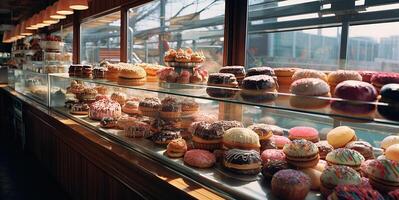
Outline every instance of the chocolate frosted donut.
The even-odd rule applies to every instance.
[[[256,75],[254,76],[247,77],[243,80],[242,87],[243,89],[252,90],[272,90],[276,89],[277,86],[275,81],[274,81],[273,77],[266,75]]]
[[[247,77],[251,76],[260,75],[268,75],[274,77],[276,76],[274,70],[272,68],[268,67],[253,67],[255,68],[250,68],[247,72]]]
[[[339,98],[351,100],[366,101],[375,101],[377,98],[377,92],[375,88],[370,84],[365,82],[360,81],[348,80],[349,81],[344,81],[337,85],[335,89],[335,96]]]
[[[384,86],[383,86],[380,93],[381,97],[380,102],[388,103],[388,105],[378,105],[378,110],[380,114],[386,118],[393,120],[399,120],[399,115],[396,113],[399,113],[399,84],[388,84]]]
[[[258,151],[252,150],[230,149],[224,153],[224,157],[223,162],[224,167],[233,172],[240,174],[256,175],[257,174],[261,171],[261,159]]]
[[[175,139],[181,138],[180,133],[178,131],[166,130],[162,130],[162,131],[153,135],[152,138],[153,141],[158,144],[167,144],[171,141]]]
[[[232,121],[220,120],[222,121],[218,121],[211,124],[209,128],[214,134],[215,135],[219,137],[222,137],[225,131],[229,130],[230,128],[239,127],[243,127],[243,124],[241,122],[237,121]]]
[[[229,73],[234,74],[237,79],[241,79],[244,78],[246,73],[245,72],[245,68],[242,66],[224,66],[226,67],[222,67],[219,71],[221,73]]]
[[[193,130],[193,135],[197,136],[203,139],[208,140],[215,139],[219,139],[223,137],[224,131],[225,131],[231,128],[238,127],[243,127],[242,123],[237,121],[218,121],[214,123],[202,122],[200,122],[196,123],[194,131]]]
[[[235,74],[227,73],[213,73],[209,75],[208,80],[208,85],[221,86],[225,86],[236,87],[238,83],[236,77],[233,75]]]
[[[146,98],[142,101],[139,102],[139,106],[146,107],[154,108],[159,109],[161,107],[161,103],[159,99],[155,97],[150,97],[152,98]]]
[[[269,181],[271,180],[274,174],[281,170],[289,169],[290,166],[289,165],[286,160],[272,160],[268,162],[263,164],[262,170],[261,172],[265,179]]]

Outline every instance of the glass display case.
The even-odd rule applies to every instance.
[[[9,70],[9,81],[8,85],[13,88],[18,92],[28,97],[33,99],[37,102],[48,107],[49,103],[49,79],[48,74],[39,73],[25,70],[15,69]]]
[[[220,120],[237,121],[245,127],[260,123],[277,125],[284,130],[284,136],[288,135],[287,130],[297,126],[306,126],[318,129],[320,140],[326,140],[326,134],[335,127],[345,125],[354,129],[358,138],[373,145],[375,157],[381,155],[383,151],[378,148],[381,140],[387,136],[399,132],[399,122],[386,119],[378,113],[376,107],[389,106],[381,102],[353,102],[336,98],[308,97],[279,92],[267,92],[263,94],[269,97],[267,102],[258,102],[256,97],[244,99],[242,89],[235,89],[202,85],[182,84],[147,83],[142,86],[126,86],[105,80],[71,77],[67,74],[50,74],[51,91],[66,91],[66,94],[60,92],[50,95],[52,109],[69,117],[94,130],[98,133],[115,141],[126,147],[140,152],[213,190],[228,198],[249,199],[275,199],[271,194],[270,187],[263,179],[261,173],[254,175],[239,175],[225,169],[220,161],[222,153],[217,150],[213,151],[217,159],[215,166],[205,169],[191,167],[181,158],[168,158],[166,151],[166,144],[159,144],[158,136],[166,127],[186,139],[189,149],[193,147],[191,138],[196,122],[206,121],[210,123]],[[179,115],[165,114],[157,110],[151,113],[140,110],[140,102],[151,101],[147,98],[159,98],[161,107],[167,102],[176,100],[180,106]],[[330,107],[332,101],[362,105],[375,108],[370,116],[360,116],[349,113],[333,113]],[[299,98],[300,101],[308,102],[320,101],[325,103],[323,108],[314,109],[310,108],[298,108],[291,105],[290,100]],[[97,102],[110,98],[118,102],[116,107],[108,105],[102,115],[97,115]],[[315,191],[308,194],[307,199],[321,199],[320,193]],[[227,94],[234,94],[229,98],[215,97],[212,91]],[[115,119],[101,119],[97,116],[115,116]],[[117,127],[105,128],[107,123],[112,124],[113,120]],[[185,104],[193,108],[187,113],[183,108]],[[85,109],[79,102],[83,101],[90,102]],[[78,108],[70,108],[77,104]],[[135,135],[139,131],[142,135]],[[146,126],[151,126],[147,131]],[[143,127],[137,125],[139,122]]]

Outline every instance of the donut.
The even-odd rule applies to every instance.
[[[324,81],[320,79],[316,78],[302,78],[304,79],[299,79],[293,82],[290,87],[290,92],[296,96],[290,96],[290,105],[294,107],[301,108],[305,108],[311,109],[322,108],[328,105],[331,102],[327,99],[316,98],[316,96],[330,97],[330,88],[328,84]]]
[[[294,81],[305,78],[315,78],[320,79],[326,82],[327,82],[327,75],[324,73],[320,71],[309,69],[298,69],[300,70],[296,70],[294,74],[292,76],[292,81]]]
[[[227,73],[234,74],[239,84],[239,86],[246,75],[245,70],[246,69],[242,66],[224,66],[226,67],[222,67],[219,71],[219,73]]]
[[[282,149],[285,145],[291,143],[291,140],[286,137],[277,135],[273,135],[271,138],[271,141],[275,141],[274,142],[278,149]]]
[[[161,101],[161,107],[159,113],[160,111],[160,117],[164,119],[173,119],[180,118],[181,114],[181,106],[179,102],[178,102],[176,98],[169,96],[167,97]]]
[[[375,87],[379,89],[383,87],[384,85],[389,84],[395,83],[399,83],[399,73],[387,73],[383,72],[385,73],[380,73],[374,74],[371,78],[371,82]]]
[[[327,80],[331,88],[333,91],[335,87],[336,86],[340,83],[347,80],[353,80],[362,81],[362,77],[359,73],[355,71],[345,70],[340,70],[332,72],[328,75]]]
[[[76,103],[74,104],[73,104],[71,108],[70,113],[76,115],[87,115],[89,112],[89,105],[86,103]]]
[[[194,98],[184,98],[181,103],[181,108],[183,116],[184,115],[191,115],[195,113],[199,110],[199,106],[197,102],[196,102]]]
[[[234,149],[234,148],[246,150],[255,150],[260,151],[260,147],[259,138],[258,134],[251,130],[246,128],[232,128],[224,132],[223,139],[223,146],[228,149]]]
[[[111,117],[105,117],[103,118],[102,118],[100,122],[100,126],[103,128],[112,128],[116,127],[117,123],[117,120],[115,118]]]
[[[349,81],[344,81],[340,83],[336,86],[335,91],[334,93],[336,97],[348,100],[361,101],[374,102],[377,98],[377,92],[375,88],[370,84],[365,82],[360,81],[348,80]]]
[[[126,137],[133,138],[147,138],[151,136],[152,136],[151,127],[149,124],[143,122],[137,121],[133,121],[132,123],[124,127],[124,132]]]
[[[260,123],[258,124],[254,124],[248,127],[250,129],[257,133],[259,136],[260,141],[268,140],[274,135],[282,135],[284,134],[284,130],[277,126]]]
[[[386,159],[382,158],[384,159],[376,159],[369,162],[368,167],[366,172],[369,179],[370,184],[374,187],[373,188],[381,192],[382,193],[386,193],[399,189],[399,162]]]
[[[152,135],[152,139],[154,142],[154,143],[162,145],[166,145],[170,142],[175,139],[177,139],[181,138],[180,132],[179,131],[167,130],[161,130],[161,131]]]
[[[319,153],[320,159],[325,159],[327,154],[332,151],[333,151],[334,148],[325,140],[321,141],[320,141],[316,143],[315,143],[319,150]]]
[[[379,101],[383,103],[386,103],[388,105],[378,105],[378,112],[384,117],[391,120],[399,121],[399,115],[396,113],[399,113],[399,84],[387,84],[382,87],[380,93],[381,97]]]
[[[124,113],[131,114],[138,114],[140,113],[138,109],[139,102],[135,101],[126,101],[126,103],[122,106],[122,110]]]
[[[338,126],[330,131],[327,135],[327,142],[335,148],[340,148],[345,147],[345,145],[352,141],[358,140],[354,130],[347,126]]]
[[[301,69],[299,68],[274,68],[274,71],[277,77],[277,81],[279,86],[285,87],[289,87],[291,85],[292,81],[292,75],[296,72],[294,71]]]
[[[156,97],[149,97],[151,98],[146,98],[143,100],[139,102],[139,111],[145,116],[154,117],[158,116],[158,112],[161,106],[161,101]]]
[[[273,77],[277,82],[277,78],[276,75],[274,71],[271,67],[253,67],[255,68],[251,68],[247,71],[246,76],[246,77],[258,75],[267,75]]]
[[[91,103],[95,101],[96,97],[96,96],[98,93],[96,89],[94,88],[86,88],[82,91],[84,92],[80,95],[79,96],[79,100],[80,100],[87,103]]]
[[[192,139],[194,147],[198,149],[203,149],[212,151],[217,149],[221,149],[222,147],[222,141],[224,133],[228,130],[235,127],[243,127],[242,123],[237,121],[218,121],[213,123],[203,122],[199,122],[195,124],[192,131],[193,135]]]
[[[288,137],[290,140],[303,139],[316,143],[317,142],[320,140],[318,131],[311,127],[300,126],[292,128],[288,131],[289,136]]]
[[[384,200],[383,196],[377,191],[367,187],[367,188],[360,187],[356,185],[338,185],[333,191],[329,197],[328,196],[328,200],[349,200],[353,199],[372,200]]]
[[[230,149],[226,151],[225,151],[223,159],[223,166],[228,170],[234,173],[248,175],[255,175],[261,172],[261,159],[258,151],[252,150]]]
[[[167,146],[166,155],[169,157],[174,158],[178,158],[183,157],[187,150],[187,145],[185,140],[181,138],[177,139],[175,139],[169,142]]]
[[[276,197],[280,199],[289,200],[301,200],[305,199],[310,190],[311,184],[311,180],[307,175],[300,171],[289,169],[284,169],[286,170],[281,170],[274,174],[271,183],[272,194]]]
[[[255,76],[250,76],[243,79],[242,84],[242,89],[240,94],[242,98],[246,101],[257,102],[261,103],[262,102],[267,102],[275,100],[277,97],[277,85],[273,77],[266,75],[253,75]]]
[[[359,73],[362,77],[362,81],[364,82],[371,83],[371,78],[374,74],[378,74],[377,73],[376,71],[359,71]]]
[[[272,179],[273,175],[279,171],[287,169],[291,168],[290,167],[286,160],[270,160],[269,162],[263,163],[263,166],[261,172],[267,183],[270,183],[271,179]]]
[[[363,156],[366,160],[373,159],[375,158],[372,145],[370,143],[363,141],[353,141],[346,144],[345,148],[351,149],[356,151],[363,155]]]
[[[271,161],[276,160],[282,160],[282,161],[286,159],[286,157],[283,151],[282,150],[274,149],[266,149],[268,150],[264,150],[261,154],[261,159],[263,164],[265,164]]]
[[[120,104],[112,100],[106,99],[102,99],[91,104],[89,110],[89,118],[95,120],[100,120],[104,118],[104,117],[108,117],[117,118],[121,116],[121,108]]]
[[[307,140],[301,139],[299,140],[294,140],[290,143],[285,145],[283,149],[284,154],[286,155],[286,159],[288,163],[294,166],[301,168],[308,168],[313,167],[317,165],[319,160],[319,155],[317,146],[313,143]]]
[[[358,152],[357,151],[345,148],[337,148],[339,149],[334,149],[334,150],[327,154],[326,159],[329,165],[344,165],[352,168],[360,172],[360,168],[361,164],[365,161],[365,158]]]
[[[323,196],[326,198],[330,195],[335,187],[339,185],[359,185],[363,182],[359,173],[353,169],[347,166],[335,165],[331,166],[327,166],[320,176],[321,185],[320,186],[320,190]]]
[[[234,89],[223,89],[218,87],[223,87],[236,88],[238,87],[238,83],[236,78],[234,74],[226,73],[213,73],[209,75],[209,76],[207,84],[209,86],[218,86],[216,87],[207,87],[206,91],[208,95],[212,97],[225,98],[231,98],[235,96],[237,94],[238,90]]]
[[[198,168],[208,168],[212,167],[215,163],[216,162],[216,158],[215,155],[208,151],[204,150],[197,149],[193,149],[188,151],[187,151],[184,156],[184,163],[187,165]]]

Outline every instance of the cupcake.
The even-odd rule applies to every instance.
[[[310,190],[311,182],[310,178],[302,172],[295,170],[289,169],[281,170],[276,173],[273,177],[271,183],[272,194],[276,197],[280,199],[289,200],[301,200],[305,199]]]
[[[287,161],[283,160],[272,160],[266,163],[263,163],[263,166],[261,172],[266,181],[271,181],[273,175],[279,171],[287,169],[289,169],[289,165],[288,165]]]

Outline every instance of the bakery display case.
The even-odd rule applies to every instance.
[[[296,131],[301,132],[304,126],[306,132],[316,131],[316,142],[320,140],[327,142],[327,133],[336,127],[350,127],[358,139],[369,144],[373,159],[383,154],[380,143],[385,137],[399,132],[398,122],[384,118],[378,111],[377,107],[391,106],[383,102],[352,101],[338,98],[301,96],[277,91],[266,91],[254,93],[245,92],[244,89],[205,85],[150,82],[137,86],[121,85],[116,82],[103,79],[93,79],[61,74],[50,74],[50,90],[59,92],[50,95],[50,108],[75,120],[98,133],[128,148],[141,153],[167,166],[228,198],[251,199],[278,199],[271,193],[270,182],[266,177],[269,171],[260,172],[261,161],[266,155],[264,150],[277,151],[281,153],[281,149]],[[240,131],[244,126],[254,130],[265,125],[272,128],[273,139],[262,139],[263,135],[251,146],[243,146],[242,151],[233,149],[225,143],[228,134],[238,134],[233,131],[223,131],[228,127]],[[362,107],[373,107],[373,113],[369,115],[362,115],[332,112],[331,102],[335,102]],[[299,108],[292,105],[291,100],[302,102],[319,103],[317,108]],[[317,188],[307,194],[307,199],[322,199]],[[188,151],[180,149],[182,141],[176,140],[168,145],[172,139],[184,138]],[[234,161],[241,162],[249,162],[246,167],[235,169]],[[248,160],[238,161],[228,156],[247,156]],[[245,142],[251,143],[251,136],[246,136]],[[207,132],[217,131],[220,135],[213,135]],[[223,148],[230,151],[222,152],[221,141],[223,139]],[[200,157],[205,160],[199,161],[191,157]],[[211,150],[202,152],[195,152],[199,149]]]
[[[9,70],[9,80],[11,80],[8,84],[10,87],[14,87],[15,91],[16,91],[28,97],[33,99],[37,102],[48,107],[49,103],[49,94],[48,90],[49,86],[49,79],[48,74],[39,73],[25,70],[15,69],[11,69],[13,70]]]

